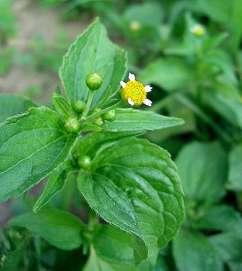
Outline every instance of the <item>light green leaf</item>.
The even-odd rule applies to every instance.
[[[10,225],[13,226],[23,227],[26,228],[35,234],[40,236],[54,246],[61,249],[66,250],[71,250],[79,247],[82,243],[83,239],[82,235],[85,227],[78,218],[69,213],[55,209],[45,209],[37,214],[31,213],[27,213],[16,217],[10,220]]]
[[[166,245],[168,241],[174,237],[183,219],[184,213],[182,188],[176,171],[176,167],[170,158],[169,154],[163,149],[150,143],[146,140],[131,138],[127,138],[108,143],[87,153],[91,157],[93,157],[91,171],[87,171],[81,170],[78,179],[78,185],[79,189],[91,207],[104,219],[108,222],[115,225],[124,230],[134,234],[142,239],[146,244],[149,250],[149,255],[153,260],[156,256],[158,248]]]
[[[34,107],[35,106],[31,101],[20,96],[16,96],[5,94],[0,94],[0,122],[4,121],[5,120],[9,117],[13,116],[17,114],[23,113],[29,109],[30,107]]]
[[[197,233],[193,233],[186,231],[181,231],[173,243],[173,254],[175,259],[176,265],[179,271],[219,271],[223,271],[223,263],[220,259],[215,249],[206,237],[202,235]]]
[[[81,100],[86,102],[87,100],[89,90],[85,81],[88,74],[96,72],[103,78],[103,83],[100,89],[95,92],[94,98],[92,103],[92,107],[102,103],[111,97],[118,91],[120,82],[123,78],[126,72],[126,57],[124,51],[112,43],[107,36],[106,30],[98,19],[79,37],[78,37],[70,47],[67,53],[64,57],[62,65],[59,73],[66,95],[73,101]]]
[[[67,133],[63,128],[63,124],[56,113],[46,107],[41,107],[39,108],[33,108],[27,113],[9,119],[0,125],[0,184],[1,188],[0,193],[0,201],[4,201],[11,197],[16,196],[21,194],[30,188],[40,180],[46,176],[62,162],[67,156],[74,140],[73,136]]]
[[[211,203],[217,202],[225,193],[225,189],[224,185],[226,180],[227,172],[227,161],[225,153],[221,146],[217,143],[204,143],[194,142],[185,146],[180,152],[176,161],[177,163],[179,173],[182,181],[185,194],[188,198],[193,200]]]
[[[242,162],[242,144],[239,144],[232,149],[229,155],[229,171],[228,182],[226,185],[227,188],[236,191],[241,191],[242,189],[242,166],[241,168]]]
[[[140,73],[139,78],[142,82],[156,84],[161,87],[168,91],[177,89],[181,89],[185,87],[189,84],[192,75],[190,70],[184,62],[178,59],[174,58],[162,58],[164,59],[159,59],[155,61],[150,64]]]
[[[114,121],[106,121],[103,127],[104,130],[110,132],[141,132],[145,131],[163,129],[180,125],[184,124],[183,120],[178,118],[163,116],[151,111],[147,111],[137,110],[129,108],[130,109],[116,109],[116,116]]]
[[[49,177],[48,181],[42,193],[38,199],[35,203],[35,204],[32,211],[37,212],[49,202],[63,187],[64,186],[67,175],[66,169],[61,166],[54,170]]]

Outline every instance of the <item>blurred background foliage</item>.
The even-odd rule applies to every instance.
[[[167,270],[190,271],[242,271],[242,265],[242,95],[242,45],[241,41],[242,29],[242,0],[185,0],[129,1],[54,0],[38,0],[26,1],[0,0],[0,92],[8,92],[28,96],[35,101],[48,103],[49,96],[58,86],[58,70],[64,53],[73,38],[83,30],[88,23],[98,15],[107,27],[111,38],[127,50],[129,58],[129,70],[135,73],[142,82],[152,84],[153,90],[151,97],[153,104],[151,110],[167,115],[182,117],[186,123],[183,127],[167,131],[148,133],[147,138],[169,150],[176,161],[183,185],[186,199],[186,218],[179,234],[171,244],[161,251],[155,271]],[[86,252],[80,249],[67,252],[54,248],[37,236],[33,236],[28,232],[6,227],[0,232],[0,262],[1,270],[94,270],[89,267],[83,268],[87,259]],[[51,202],[52,206],[70,210],[86,221],[86,203],[75,194],[74,184],[70,180],[60,195]],[[38,187],[29,195],[0,206],[0,221],[4,226],[10,217],[30,209],[41,187]]]

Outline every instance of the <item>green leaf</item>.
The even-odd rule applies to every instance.
[[[55,209],[45,209],[37,214],[31,213],[27,213],[16,217],[10,220],[10,225],[13,226],[23,227],[26,228],[35,234],[40,236],[54,246],[61,249],[66,250],[70,250],[78,248],[82,243],[83,239],[82,235],[84,228],[84,226],[78,218],[74,216],[69,213]]]
[[[9,119],[0,125],[0,184],[1,188],[0,193],[0,201],[4,201],[11,197],[21,194],[30,188],[40,180],[46,176],[60,164],[65,160],[73,143],[74,139],[72,135],[68,134],[63,128],[63,123],[55,112],[45,107],[41,107],[39,108],[32,108],[29,112]]]
[[[221,91],[212,91],[205,93],[204,97],[207,105],[208,105],[212,108],[225,119],[230,123],[235,126],[242,128],[242,104],[238,97],[234,96],[236,95],[231,94],[230,90],[226,92],[228,93],[224,93]]]
[[[23,113],[29,109],[30,107],[34,107],[35,106],[31,101],[20,96],[16,96],[5,94],[0,94],[0,122],[4,121],[9,117],[13,116],[17,114]]]
[[[221,23],[223,27],[226,27],[230,32],[230,41],[232,48],[236,49],[239,44],[242,32],[241,27],[242,29],[242,5],[240,0],[233,0],[229,1],[225,0],[197,0],[192,3],[191,7],[200,13],[204,13],[205,14],[215,21]]]
[[[120,89],[119,84],[126,72],[126,57],[124,51],[112,43],[107,36],[106,30],[97,18],[80,37],[79,36],[70,47],[67,53],[64,57],[62,65],[59,73],[66,95],[73,101],[81,100],[86,102],[87,100],[89,90],[85,82],[87,75],[94,72],[99,74],[103,79],[103,84],[95,93],[94,98],[92,103],[92,107],[102,103],[115,94]]]
[[[39,198],[38,199],[35,203],[35,204],[32,211],[37,212],[49,202],[63,187],[65,183],[67,176],[66,168],[64,168],[61,166],[54,170],[49,177],[48,182]]]
[[[173,254],[175,259],[176,265],[179,271],[219,271],[223,271],[223,263],[220,259],[215,249],[206,237],[202,235],[197,233],[193,233],[186,231],[181,231],[173,243]]]
[[[140,73],[139,78],[142,82],[156,84],[161,87],[168,91],[179,89],[186,87],[189,83],[192,75],[190,70],[184,62],[178,59],[174,58],[162,58],[164,59],[159,59],[155,61],[150,64]]]
[[[93,238],[93,246],[98,257],[107,262],[113,265],[118,265],[127,267],[133,267],[141,261],[147,257],[147,251],[142,241],[136,237],[131,235],[116,228],[112,226],[107,225],[103,226],[100,226]],[[112,247],[112,249],[109,248]]]
[[[195,222],[194,221],[195,225],[194,224],[192,225],[196,227],[196,229],[207,230],[231,231],[236,224],[240,221],[241,221],[241,217],[239,213],[236,210],[229,206],[225,205],[216,205],[218,206],[207,207],[209,208],[203,212],[205,212],[203,216]]]
[[[137,110],[129,108],[130,109],[116,109],[116,116],[114,121],[106,121],[103,127],[104,130],[110,132],[141,132],[145,131],[163,129],[180,125],[184,124],[184,121],[181,119],[172,117],[168,117],[160,115],[151,111],[147,111]]]
[[[228,262],[228,261],[232,261],[241,262],[242,256],[242,233],[241,228],[242,230],[242,224],[240,220],[240,223],[237,223],[237,229],[233,228],[234,229],[230,232],[221,233],[214,236],[210,237],[210,241],[216,249],[218,252],[223,261]]]
[[[125,231],[132,233],[141,238],[146,244],[149,250],[149,256],[154,259],[159,248],[165,245],[176,233],[183,219],[184,214],[183,197],[182,190],[176,168],[169,155],[164,149],[150,143],[146,140],[131,138],[127,138],[108,143],[87,153],[90,157],[94,157],[92,161],[91,172],[87,171],[81,170],[78,179],[78,185],[79,189],[91,207],[104,219],[108,222],[117,226]]]
[[[224,185],[226,180],[227,172],[227,161],[225,152],[219,144],[215,142],[213,143],[204,143],[194,142],[185,146],[181,151],[178,156],[176,161],[177,163],[179,173],[182,181],[185,194],[189,199],[191,199],[208,203],[213,203],[218,201],[225,193],[225,189]]]
[[[228,181],[226,185],[227,188],[236,191],[241,191],[242,189],[242,169],[241,165],[242,161],[242,144],[240,144],[238,145],[233,147],[229,154],[229,172]]]
[[[73,111],[71,106],[68,102],[65,97],[56,93],[53,96],[53,104],[56,111],[62,116],[66,119],[67,118],[76,114]]]

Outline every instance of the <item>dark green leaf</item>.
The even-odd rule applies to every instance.
[[[9,117],[13,116],[17,114],[23,113],[29,109],[30,107],[34,107],[35,106],[31,101],[20,96],[16,96],[5,94],[0,94],[0,122],[4,121],[5,120]]]
[[[0,201],[4,201],[11,197],[19,195],[30,188],[40,180],[46,176],[62,162],[64,161],[68,154],[74,140],[73,136],[70,136],[63,128],[63,123],[55,112],[45,107],[41,107],[39,108],[33,108],[25,114],[10,118],[9,120],[1,124],[0,129],[0,184],[1,188],[0,193]]]
[[[95,150],[95,154],[90,152],[90,156],[93,157],[91,172],[81,170],[78,179],[78,187],[89,204],[100,216],[110,223],[115,225],[128,232],[133,233],[144,241],[149,249],[149,256],[155,258],[158,247],[164,246],[176,233],[180,225],[184,215],[183,204],[183,196],[179,178],[176,171],[176,167],[165,150],[144,140],[132,138],[128,138],[108,143],[100,148]]]
[[[151,130],[163,129],[180,125],[184,124],[183,120],[178,118],[162,116],[151,111],[135,110],[130,108],[128,109],[116,109],[116,117],[114,121],[106,121],[103,127],[104,130],[110,132],[139,132]]]
[[[194,142],[187,145],[183,148],[179,154],[177,160],[178,170],[183,184],[185,195],[189,198],[197,201],[201,201],[209,203],[216,202],[225,194],[225,190],[224,185],[226,180],[227,172],[227,161],[225,153],[221,146],[217,143],[204,143]]]
[[[200,234],[196,233],[190,233],[186,231],[181,231],[177,238],[173,241],[173,254],[175,258],[176,265],[179,271],[219,271],[223,271],[223,263],[218,256],[216,251],[212,245],[206,237]]]
[[[60,69],[60,76],[66,95],[73,101],[81,100],[86,102],[89,91],[85,81],[87,76],[91,73],[98,73],[103,79],[103,83],[100,89],[95,92],[92,107],[103,102],[118,91],[120,82],[123,78],[126,72],[126,57],[124,51],[119,48],[108,39],[106,31],[104,27],[97,19],[80,37],[79,36],[70,47],[66,55],[64,56],[63,63]]]
[[[84,229],[84,226],[78,218],[74,216],[69,213],[55,209],[46,209],[41,211],[37,214],[32,213],[28,213],[18,216],[14,218],[10,221],[10,225],[13,226],[23,227],[26,228],[35,234],[40,236],[50,243],[58,248],[66,250],[71,250],[79,247],[83,240],[82,234]]]

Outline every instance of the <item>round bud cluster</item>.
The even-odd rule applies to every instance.
[[[80,123],[76,117],[70,117],[70,119],[69,117],[65,123],[65,127],[68,132],[74,133],[78,133],[80,129]]]

